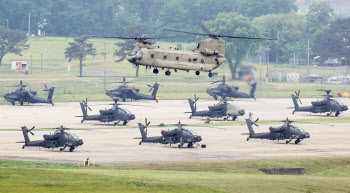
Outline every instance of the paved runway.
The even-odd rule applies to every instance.
[[[245,126],[217,127],[202,127],[190,128],[203,138],[203,142],[208,147],[204,149],[199,147],[178,149],[176,145],[143,144],[138,146],[139,139],[133,139],[141,136],[138,128],[126,128],[122,126],[115,127],[111,124],[107,124],[92,122],[80,123],[80,118],[74,116],[82,114],[78,103],[58,103],[53,107],[49,105],[16,106],[0,105],[0,129],[11,129],[15,131],[0,131],[0,159],[11,159],[82,163],[88,157],[96,163],[120,163],[143,162],[172,161],[221,160],[251,159],[266,158],[295,157],[313,157],[350,156],[350,129],[349,124],[337,124],[333,127],[322,125],[299,125],[311,134],[311,138],[303,141],[299,145],[291,144],[286,145],[283,141],[250,140],[246,141],[247,136],[241,134],[249,132]],[[75,134],[84,140],[84,145],[71,152],[58,153],[59,149],[45,149],[33,147],[28,147],[22,150],[22,144],[15,142],[24,140],[19,127],[23,125],[29,127],[36,126],[36,128],[52,128],[62,125],[73,128],[115,128],[113,129],[81,130],[71,130],[70,132]],[[136,114],[136,119],[128,124],[135,126],[146,117],[151,121],[151,125],[168,124],[175,124],[180,120],[184,123],[201,123],[205,120],[200,118],[187,119],[189,115],[182,112],[190,110],[189,105],[183,101],[161,101],[157,104],[153,101],[127,102],[123,107]],[[251,100],[238,100],[233,103],[245,108],[247,112],[251,112],[261,120],[272,120],[289,118],[293,119],[323,117],[326,115],[312,115],[305,113],[291,114],[292,110],[286,108],[292,106],[292,99],[259,99],[255,102]],[[107,108],[109,102],[91,102],[90,104],[94,111],[89,114],[98,113],[98,109]],[[212,105],[215,101],[198,101],[198,110],[207,109],[207,105]],[[31,136],[31,140],[41,140],[43,135],[49,131],[34,131],[36,136]],[[160,135],[161,128],[155,128],[149,127],[148,136]],[[261,125],[255,132],[263,132],[268,130],[268,126]],[[350,106],[350,99],[341,99],[344,103]],[[313,99],[304,99],[303,104],[309,104]],[[345,112],[339,116],[349,116],[350,112]],[[245,120],[242,116],[238,120]]]
[[[0,129],[20,129],[21,126],[25,125],[28,127],[36,126],[36,128],[54,128],[63,125],[72,128],[99,128],[114,127],[112,123],[105,123],[86,121],[82,124],[80,122],[81,118],[74,116],[81,116],[82,114],[78,101],[68,103],[57,103],[53,106],[46,104],[37,104],[20,106],[4,105],[0,105]],[[180,120],[184,123],[204,123],[204,118],[195,118],[189,119],[189,114],[183,112],[191,112],[188,102],[184,100],[160,100],[159,103],[152,101],[125,102],[120,107],[126,109],[135,114],[136,119],[127,124],[131,126],[137,126],[138,121],[144,122],[144,118],[148,118],[154,126],[161,123],[168,124],[175,124]],[[229,102],[237,105],[245,110],[246,115],[237,119],[242,121],[248,117],[248,113],[252,112],[254,117],[258,117],[262,120],[282,120],[287,118],[296,119],[319,118],[326,117],[325,114],[311,114],[303,112],[299,112],[293,115],[292,113],[293,109],[286,109],[293,106],[292,99],[257,99],[257,101],[250,99],[244,100],[242,99]],[[88,102],[92,110],[87,112],[90,114],[98,114],[100,109],[111,108],[111,102]],[[199,100],[197,103],[197,110],[208,110],[208,106],[218,102],[213,100],[209,101]],[[311,102],[317,99],[303,99],[303,105],[311,105]],[[346,98],[341,100],[342,102],[350,107],[350,99]],[[341,114],[340,117],[350,116],[350,110]]]

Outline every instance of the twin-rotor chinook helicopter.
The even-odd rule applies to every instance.
[[[125,58],[132,64],[144,66],[151,68],[153,67],[153,73],[158,74],[160,69],[165,70],[165,75],[170,76],[171,74],[170,70],[172,69],[176,72],[179,70],[187,71],[194,70],[196,75],[199,75],[201,71],[208,72],[209,77],[213,77],[212,71],[219,67],[223,63],[226,61],[225,54],[225,42],[222,38],[250,39],[263,40],[276,40],[274,39],[266,38],[248,37],[224,36],[211,33],[209,29],[202,25],[201,27],[205,34],[188,32],[175,30],[166,30],[168,31],[188,34],[192,35],[209,36],[209,39],[200,40],[197,47],[191,51],[173,50],[159,48],[159,46],[152,46],[152,43],[145,40],[152,39],[162,39],[166,38],[179,37],[179,36],[152,38],[148,37],[144,34],[140,37],[135,38],[133,37],[118,37],[96,36],[88,36],[91,37],[113,38],[118,39],[132,39],[136,40],[136,45],[133,51]]]

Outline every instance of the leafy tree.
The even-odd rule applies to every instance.
[[[0,26],[0,65],[1,67],[2,60],[5,55],[9,53],[12,53],[16,55],[22,56],[21,51],[29,48],[29,44],[28,46],[27,41],[26,33],[20,30],[12,30],[2,26]]]
[[[89,37],[85,36],[80,38],[75,38],[74,41],[69,43],[70,47],[66,48],[65,53],[65,58],[68,58],[69,63],[70,62],[74,59],[76,59],[80,61],[80,77],[82,77],[82,68],[83,64],[82,61],[86,60],[86,56],[88,55],[92,55],[93,56],[97,55],[96,50],[93,46],[93,43],[88,43],[88,38]]]
[[[259,36],[258,29],[252,25],[248,18],[234,13],[222,13],[217,16],[215,20],[208,21],[206,24],[214,34],[239,36],[246,37],[255,37]],[[249,50],[251,51],[256,50],[257,46],[257,42],[253,40],[237,39],[226,39],[226,45],[225,56],[229,65],[231,72],[232,78],[235,78],[236,71],[238,66],[239,66]]]
[[[294,12],[298,10],[298,9],[295,3],[295,0],[258,0],[260,1],[252,0],[242,0],[238,2],[237,1],[238,6],[237,11],[243,15],[250,18],[253,18],[269,14],[278,14]]]
[[[261,34],[265,37],[278,38],[278,41],[270,41],[270,59],[275,62],[277,57],[283,62],[288,62],[289,58],[293,57],[294,53],[302,57],[306,57],[307,52],[305,51],[307,48],[307,40],[305,36],[306,26],[305,19],[304,15],[293,13],[287,14],[271,14],[259,17],[253,20],[254,25],[258,28]]]
[[[337,20],[331,21],[329,27],[326,28],[317,32],[315,36],[315,47],[317,52],[322,59],[326,60],[330,57],[334,57],[342,60],[342,64],[350,66],[350,18],[338,18]]]
[[[129,53],[135,48],[135,40],[124,40],[126,41],[119,42],[115,44],[120,49],[115,51],[114,56],[116,56],[121,57],[115,62],[120,62],[124,60]],[[140,26],[129,27],[126,32],[125,31],[124,37],[129,37],[131,38],[136,37],[134,38],[139,37],[144,34],[148,35],[149,31],[148,30],[145,26],[139,25]]]
[[[329,24],[330,21],[334,12],[333,8],[330,6],[328,2],[314,2],[309,8],[309,10],[307,14],[306,13],[306,18],[307,22],[308,32],[310,35],[314,34],[317,30]]]

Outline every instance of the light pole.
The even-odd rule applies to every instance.
[[[259,50],[255,52],[258,53],[259,53],[259,66],[260,70],[259,81],[259,88],[261,91],[261,44],[259,41]]]
[[[31,65],[31,76],[33,71],[32,70],[32,55],[30,55]]]
[[[267,54],[266,52],[267,60],[267,69],[266,78],[266,82],[269,82],[269,41],[267,41],[267,46],[266,50]]]

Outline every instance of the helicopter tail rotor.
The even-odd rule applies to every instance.
[[[300,93],[300,91],[299,89],[297,93],[295,90],[296,97],[298,101],[299,99],[300,104],[302,104],[302,103],[299,97]]]

